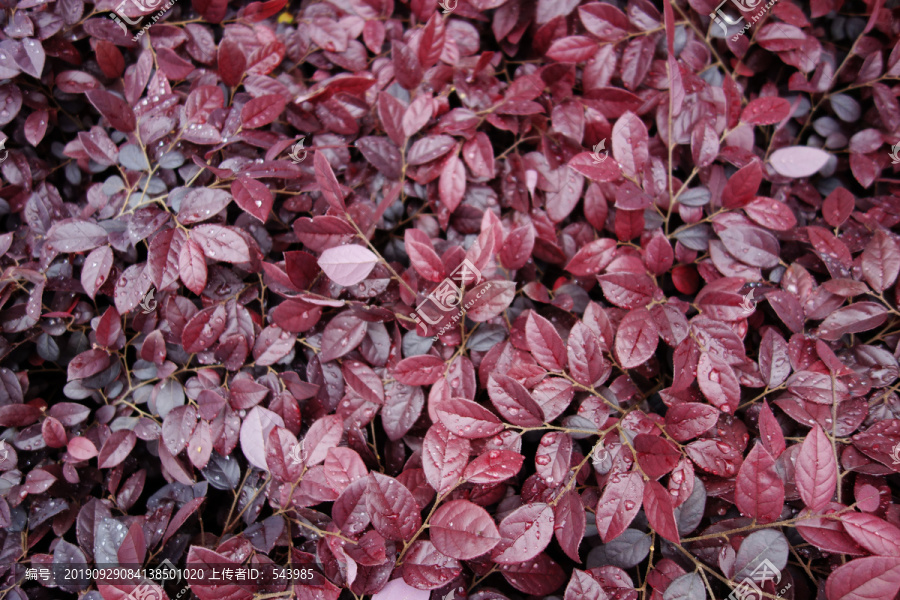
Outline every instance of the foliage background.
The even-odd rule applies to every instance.
[[[435,0],[333,0],[329,2],[182,0],[136,40],[109,17],[115,2],[7,0],[0,15],[0,119],[9,156],[3,162],[0,313],[0,577],[2,598],[125,599],[135,586],[111,581],[25,581],[26,567],[125,564],[312,565],[317,575],[302,585],[192,585],[190,592],[203,600],[296,595],[300,599],[466,597],[480,600],[537,597],[688,600],[726,597],[765,557],[783,572],[766,596],[838,600],[892,599],[900,588],[898,337],[898,202],[894,144],[900,142],[898,21],[893,1],[779,0],[740,37],[723,39],[710,2],[469,0],[438,6]],[[410,313],[465,258],[485,279],[463,301],[492,286],[462,324],[435,341],[416,334]],[[147,26],[160,8],[129,3],[123,14]]]

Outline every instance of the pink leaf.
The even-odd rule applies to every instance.
[[[362,246],[350,244],[331,248],[324,250],[317,262],[328,277],[336,283],[345,287],[354,285],[366,279],[378,262],[378,257],[368,249]]]

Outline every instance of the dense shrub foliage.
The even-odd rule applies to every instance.
[[[147,1],[7,0],[0,18],[0,124],[5,132],[0,247],[0,600],[110,600],[298,598],[302,600],[407,599],[702,600],[758,586],[758,599],[892,600],[900,589],[898,326],[900,108],[897,6],[883,0],[604,2],[549,0],[335,0],[324,2]],[[127,578],[84,570],[175,565],[182,581]],[[250,567],[289,575],[209,581],[188,573]]]

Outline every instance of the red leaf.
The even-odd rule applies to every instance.
[[[761,197],[757,197],[744,206],[744,210],[749,218],[755,222],[765,227],[779,231],[788,231],[792,229],[796,226],[797,222],[795,215],[784,203],[771,198]]]
[[[695,464],[704,470],[720,477],[733,477],[737,472],[742,460],[741,453],[727,443],[710,439],[702,439],[690,443],[687,447],[687,454]]]
[[[611,303],[621,308],[632,309],[644,307],[652,301],[656,286],[651,278],[644,273],[636,273],[616,272],[599,276],[598,280],[605,296]]]
[[[316,180],[322,194],[329,204],[341,215],[346,212],[346,207],[344,203],[343,194],[341,187],[337,180],[330,164],[324,153],[316,152],[314,159],[314,165]]]
[[[249,262],[250,258],[249,248],[246,241],[231,228],[218,225],[199,225],[191,230],[191,239],[198,244],[206,256],[214,260],[235,263]]]
[[[613,155],[621,168],[624,175],[635,180],[643,172],[644,166],[649,157],[647,128],[643,121],[633,113],[628,111],[617,120],[612,130],[612,149]]]
[[[499,258],[504,267],[510,270],[520,269],[526,265],[531,258],[535,243],[535,232],[533,227],[526,225],[514,229],[508,234],[500,250]]]
[[[102,227],[90,221],[75,219],[64,219],[55,223],[46,234],[46,242],[48,247],[52,244],[52,250],[58,253],[84,252],[95,248],[107,242],[108,232]]]
[[[343,435],[343,420],[337,415],[328,415],[314,422],[301,441],[301,455],[304,463],[308,468],[324,461],[330,449],[337,446]]]
[[[454,154],[448,158],[440,174],[438,190],[441,201],[450,213],[454,212],[463,200],[466,188],[466,176],[464,164],[459,160],[458,156]]]
[[[534,560],[500,566],[499,570],[507,581],[520,592],[531,595],[546,596],[550,594],[565,583],[566,575],[562,568],[545,554],[541,553]]]
[[[797,456],[795,468],[797,489],[803,501],[810,510],[819,510],[828,505],[835,493],[837,482],[837,465],[832,446],[821,427],[815,425],[805,439]]]
[[[643,494],[643,505],[650,527],[662,537],[677,544],[680,540],[674,515],[674,509],[671,496],[665,488],[658,482],[652,480],[645,483]]]
[[[740,384],[731,366],[716,354],[709,352],[702,352],[697,367],[697,378],[700,389],[704,395],[711,403],[724,412],[732,415],[737,409],[740,402]]]
[[[318,356],[323,363],[340,357],[354,350],[365,338],[367,329],[366,323],[349,312],[343,312],[328,322],[324,330],[321,345],[322,353]]]
[[[435,251],[429,238],[422,230],[412,228],[405,231],[405,247],[413,268],[423,277],[429,281],[436,282],[441,282],[446,276],[443,264]]]
[[[777,123],[789,116],[791,109],[790,103],[784,98],[770,96],[757,98],[749,102],[742,112],[741,116],[741,120],[752,125],[768,125]]]
[[[572,455],[573,443],[571,437],[568,433],[548,432],[542,438],[535,456],[536,473],[543,481],[547,485],[552,487],[559,486],[564,482],[568,472]]]
[[[861,546],[873,554],[880,556],[900,557],[900,528],[882,519],[870,514],[850,512],[842,515],[840,520],[848,534]]]
[[[826,198],[823,203],[822,209],[822,213],[825,220],[829,225],[836,228],[842,225],[852,213],[855,207],[855,199],[849,191],[842,187],[837,187]]]
[[[101,468],[112,468],[123,462],[128,456],[136,444],[137,438],[134,432],[129,430],[120,430],[112,433],[103,444],[98,455],[98,466]]]
[[[645,484],[641,475],[636,472],[631,472],[624,475],[614,475],[610,480],[599,501],[596,511],[596,525],[603,543],[608,543],[622,534],[640,510],[644,495]]]
[[[267,458],[267,444],[271,430],[276,427],[284,427],[284,421],[278,414],[260,406],[256,406],[248,412],[240,425],[240,443],[242,452],[250,464],[260,469],[268,471]]]
[[[413,544],[403,560],[403,580],[417,589],[434,589],[444,586],[461,573],[461,566],[458,561],[440,553],[430,541],[418,541]]]
[[[658,479],[674,469],[682,455],[677,446],[671,442],[661,437],[647,434],[640,434],[635,437],[633,444],[640,465],[644,473],[651,478]]]
[[[470,139],[463,144],[462,151],[462,155],[473,176],[480,178],[493,178],[495,175],[495,153],[490,138],[483,132],[478,132]]]
[[[390,440],[395,441],[403,437],[412,427],[420,416],[425,400],[421,387],[413,387],[399,383],[390,383],[385,385],[385,403],[381,410],[381,421],[386,434]]]
[[[774,458],[778,458],[786,449],[786,445],[783,433],[781,427],[769,406],[767,401],[764,400],[759,415],[759,421],[760,438],[765,447]]]
[[[467,482],[480,484],[501,482],[512,477],[518,473],[524,461],[524,456],[510,450],[491,450],[475,458],[464,470],[463,477]]]
[[[422,446],[422,464],[427,481],[439,494],[444,495],[454,488],[460,480],[467,464],[471,446],[467,439],[455,436],[448,431],[442,424],[438,423],[431,426],[425,436]]]
[[[443,401],[437,406],[436,411],[439,421],[452,433],[463,438],[475,439],[492,436],[503,430],[503,425],[495,415],[475,402],[462,398],[452,398]]]
[[[754,198],[762,181],[763,173],[761,165],[759,161],[754,160],[749,164],[741,168],[728,179],[722,194],[722,204],[727,208],[738,208],[744,206]],[[743,260],[740,256],[739,259]]]
[[[418,58],[414,52],[405,44],[399,40],[395,39],[391,41],[391,56],[394,68],[395,76],[398,84],[409,91],[417,88],[422,79],[423,75],[423,70]]]
[[[485,322],[503,313],[511,305],[516,293],[516,284],[512,281],[499,281],[495,280],[480,283],[465,292],[462,303],[466,311],[466,318],[476,322]]]
[[[528,315],[525,327],[525,334],[529,348],[537,361],[546,368],[553,371],[561,371],[565,369],[567,364],[566,348],[556,328],[546,319],[532,311]]]
[[[444,361],[432,355],[422,355],[420,356],[415,356],[404,359],[397,364],[393,371],[393,377],[402,383],[409,385],[430,385],[438,381],[443,376]]]
[[[576,562],[581,562],[578,551],[578,547],[584,536],[586,525],[586,512],[580,497],[574,490],[570,490],[560,500],[554,510],[554,534],[564,552]]]
[[[378,114],[385,131],[395,144],[400,145],[405,145],[406,137],[402,123],[407,108],[402,102],[393,96],[385,92],[381,92],[378,96]]]
[[[775,462],[762,443],[756,443],[750,452],[738,471],[735,487],[735,504],[742,513],[753,518],[759,523],[768,523],[776,521],[779,517],[783,509],[785,494],[784,485],[775,468]]]
[[[95,445],[88,439],[84,437],[75,437],[68,441],[67,450],[68,452],[75,460],[80,461],[88,460],[98,455],[98,451]]]
[[[717,423],[720,412],[715,407],[700,403],[689,402],[672,406],[667,412],[665,418],[666,430],[676,441],[684,442],[699,436]]]
[[[294,460],[293,456],[298,455],[295,449],[299,443],[296,437],[283,427],[273,427],[268,434],[266,446],[266,463],[273,476],[282,482],[295,483],[299,481],[303,470],[303,465],[301,461]]]
[[[431,120],[434,110],[434,102],[431,94],[422,94],[412,101],[404,113],[401,121],[403,132],[406,137],[411,137],[417,133]]]
[[[130,133],[134,131],[136,126],[136,118],[132,107],[123,99],[103,89],[93,89],[84,93],[90,102],[110,124],[114,128],[124,133]]]
[[[532,559],[545,549],[553,537],[554,521],[554,515],[553,508],[543,503],[536,503],[523,506],[517,509],[504,518],[501,522],[498,529],[501,539],[492,552],[492,558],[495,563],[502,564],[519,563]]]
[[[112,249],[108,246],[102,246],[93,250],[85,259],[81,274],[81,283],[88,296],[93,299],[98,291],[106,282],[110,272],[113,262],[113,254]]]
[[[863,251],[861,257],[862,274],[866,280],[876,291],[881,292],[890,287],[897,279],[900,268],[900,249],[894,238],[881,230],[876,230],[874,235]]]
[[[501,415],[510,423],[524,427],[533,427],[542,425],[544,421],[543,411],[523,385],[514,379],[505,375],[493,374],[489,379],[487,388],[491,401]]]
[[[207,267],[204,255],[203,250],[196,241],[189,239],[184,242],[181,248],[178,261],[179,273],[181,279],[187,288],[199,296],[205,288],[207,280]]]
[[[247,58],[245,49],[241,47],[238,43],[226,37],[218,46],[217,59],[218,73],[224,83],[231,88],[237,87],[246,73]],[[222,8],[222,16],[217,17],[219,21],[224,15],[224,10],[227,2],[220,0],[213,0],[210,4],[220,4]],[[206,19],[212,22],[218,22],[208,18]]]
[[[186,448],[190,439],[193,434],[196,427],[198,418],[197,409],[190,405],[174,407],[166,416],[162,425],[162,439],[166,446],[173,455],[177,455]]]
[[[409,490],[394,478],[372,472],[366,489],[365,502],[375,530],[388,539],[398,541],[405,541],[410,539],[421,525],[421,517],[418,506]],[[434,527],[434,520],[430,526]]]
[[[349,448],[335,447],[328,450],[324,464],[324,474],[327,481],[338,493],[342,493],[351,483],[368,475],[368,469],[362,459],[357,452]]]
[[[421,165],[428,163],[441,157],[453,150],[456,145],[456,140],[448,135],[429,135],[418,140],[411,146],[408,155],[408,163],[411,165]]]
[[[484,509],[466,500],[453,500],[441,506],[434,514],[430,522],[429,530],[431,541],[438,550],[445,555],[460,560],[470,560],[491,551],[500,541],[500,535],[492,519]]]
[[[597,42],[586,36],[571,36],[555,40],[547,51],[546,56],[554,60],[565,63],[575,63],[584,62],[593,57],[597,49]]]
[[[265,223],[272,208],[274,199],[267,186],[256,180],[242,176],[235,179],[231,186],[231,192],[236,202],[244,211],[253,216],[261,222]]]
[[[605,268],[614,258],[617,245],[616,241],[608,238],[603,238],[591,242],[584,246],[574,255],[565,268],[570,272],[577,276],[588,276],[597,274]]]
[[[570,168],[577,172],[594,181],[601,182],[610,182],[618,180],[622,174],[617,162],[613,160],[603,160],[597,163],[592,153],[584,152],[576,155],[570,159],[568,164]]]
[[[217,342],[225,328],[226,311],[223,305],[216,305],[199,311],[186,323],[182,332],[181,340],[185,351],[193,353],[201,352],[208,349]]]
[[[835,569],[828,577],[826,584],[826,592],[828,600],[868,600],[894,598],[900,589],[900,558],[894,557],[883,557],[877,556],[856,559]]]
[[[626,15],[619,9],[612,5],[599,2],[593,2],[579,7],[578,11],[580,19],[588,31],[603,41],[617,41],[625,37],[632,28]]]
[[[888,309],[879,303],[862,301],[839,309],[831,313],[819,326],[818,334],[822,339],[831,341],[838,340],[847,333],[857,333],[870,330],[880,326],[887,320]]]
[[[615,352],[622,367],[627,368],[637,367],[648,361],[655,353],[659,340],[659,333],[658,328],[649,311],[644,308],[630,311],[623,319],[616,334],[615,343]]]
[[[586,325],[582,322],[577,322],[570,332],[567,344],[568,363],[571,375],[578,383],[587,386],[592,386],[609,375],[611,368],[604,358],[602,345],[597,335]]]
[[[599,582],[586,572],[575,569],[565,591],[564,600],[580,600],[588,598],[596,600],[608,600],[608,596]]]

